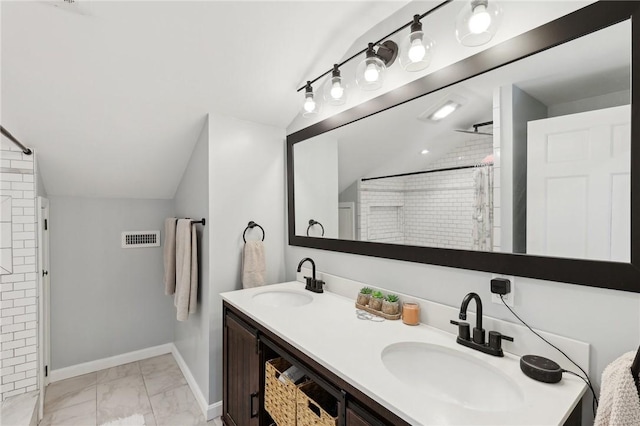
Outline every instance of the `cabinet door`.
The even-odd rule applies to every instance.
[[[259,426],[259,402],[260,394],[259,389],[260,367],[259,347],[256,331],[244,326],[232,316],[226,314],[224,327],[223,346],[223,421],[230,426]]]
[[[346,409],[346,426],[384,426],[384,423],[377,419],[373,414],[368,412],[359,406],[354,405],[356,404],[349,403],[349,405]]]

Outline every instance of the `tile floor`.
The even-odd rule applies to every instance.
[[[185,426],[194,425],[223,426],[218,418],[207,423],[180,369],[170,353],[136,362],[119,366],[53,383],[48,386],[45,395],[44,417],[39,426],[98,426],[134,415],[144,416],[146,426]]]

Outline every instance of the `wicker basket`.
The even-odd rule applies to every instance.
[[[285,377],[283,382],[279,380],[281,374],[292,366],[289,362],[282,358],[276,358],[266,362],[265,383],[265,398],[264,405],[266,410],[278,426],[296,426],[296,396],[298,387],[304,385],[304,381],[301,385],[295,385],[292,381]]]
[[[338,417],[337,413],[338,409],[336,399],[314,382],[309,382],[299,387],[297,394],[297,426],[336,426]]]

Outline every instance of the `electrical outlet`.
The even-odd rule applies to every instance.
[[[502,296],[505,302],[509,306],[513,307],[514,303],[515,277],[506,275],[496,274],[492,274],[491,278],[504,278],[510,280],[510,292]],[[491,298],[492,302],[498,304],[502,305],[502,302],[500,298],[500,295],[491,293]]]

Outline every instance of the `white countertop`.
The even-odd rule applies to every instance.
[[[317,294],[304,290],[304,284],[295,281],[262,287],[223,293],[222,298],[261,325],[274,333],[409,423],[419,425],[471,424],[476,425],[557,425],[564,422],[586,390],[586,385],[579,378],[567,375],[558,384],[545,384],[526,377],[520,370],[518,357],[505,352],[505,357],[496,357],[456,344],[456,335],[428,326],[408,326],[399,321],[376,322],[357,319],[354,300],[328,292]],[[424,342],[460,351],[496,368],[509,377],[522,392],[523,403],[507,411],[487,411],[469,408],[433,397],[413,388],[392,375],[383,364],[381,353],[386,346],[400,342]],[[295,291],[311,296],[313,301],[303,306],[278,308],[264,305],[253,300],[254,295],[269,291]],[[477,386],[473,377],[468,377],[468,383]],[[487,387],[486,392],[491,393],[491,388]]]

